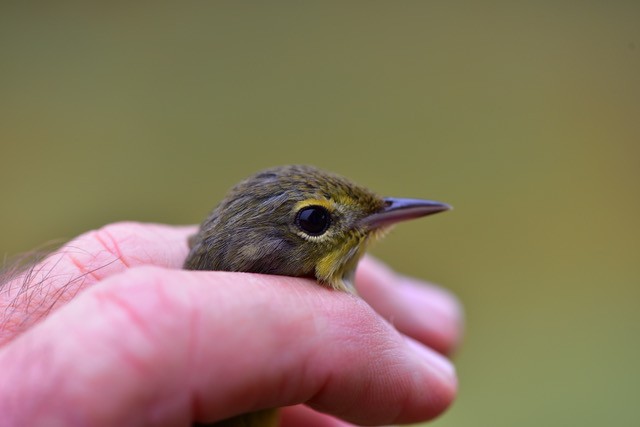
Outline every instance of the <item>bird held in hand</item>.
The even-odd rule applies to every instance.
[[[326,172],[310,166],[293,165],[274,168],[257,173],[233,187],[227,195],[202,224],[198,233],[190,239],[190,252],[183,267],[192,270],[216,270],[260,273],[312,278],[322,285],[338,290],[354,292],[353,279],[358,260],[362,257],[369,243],[379,238],[395,223],[444,211],[451,208],[446,204],[434,201],[416,199],[384,198],[338,175]],[[267,410],[238,416],[213,425],[263,427],[277,425],[276,411]]]

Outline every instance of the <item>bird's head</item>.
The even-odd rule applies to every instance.
[[[191,241],[191,251],[185,265],[186,269],[240,271],[316,278],[321,283],[337,289],[352,290],[352,278],[358,261],[364,253],[369,242],[379,237],[392,225],[403,220],[420,217],[449,209],[448,205],[438,202],[414,199],[383,198],[343,177],[308,166],[284,166],[263,171],[236,185],[203,223],[199,232]]]

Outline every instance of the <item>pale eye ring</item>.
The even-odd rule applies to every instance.
[[[295,223],[303,232],[311,236],[319,236],[325,233],[331,224],[331,216],[328,210],[321,206],[314,205],[305,207],[299,210],[296,216]]]

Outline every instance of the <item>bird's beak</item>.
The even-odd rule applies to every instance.
[[[421,217],[452,209],[450,205],[441,202],[426,200],[416,199],[384,198],[385,204],[381,210],[362,219],[362,224],[371,228],[377,228],[391,225],[398,222]]]

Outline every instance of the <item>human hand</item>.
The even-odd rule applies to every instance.
[[[0,367],[0,412],[6,425],[176,426],[189,425],[193,420],[212,421],[269,407],[290,406],[283,410],[282,425],[343,426],[347,422],[372,425],[414,422],[436,417],[452,402],[456,392],[456,378],[451,363],[436,352],[451,353],[460,338],[461,312],[454,298],[442,290],[395,274],[370,257],[362,260],[355,281],[362,299],[323,288],[306,279],[239,273],[190,271],[179,270],[187,253],[186,239],[196,228],[119,222],[77,238],[30,270],[30,275],[13,279],[0,289]]]

